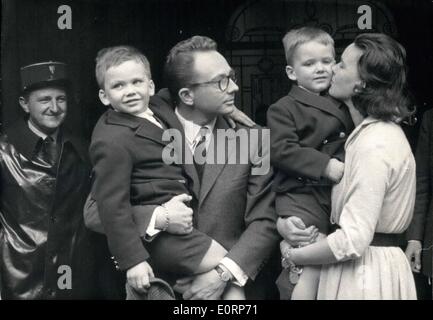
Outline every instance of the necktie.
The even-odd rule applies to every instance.
[[[201,181],[204,169],[206,156],[206,144],[205,146],[206,138],[206,134],[209,128],[205,127],[201,127],[199,133],[199,135],[196,140],[197,141],[195,146],[194,153],[194,164],[198,174],[200,181]]]
[[[47,162],[54,166],[57,162],[59,154],[59,149],[58,151],[57,145],[53,138],[49,136],[47,136],[43,141],[44,155]]]

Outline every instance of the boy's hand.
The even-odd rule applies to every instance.
[[[248,127],[253,127],[255,124],[248,116],[237,108],[235,107],[233,111],[229,114],[225,116],[231,127],[234,128],[236,127],[236,123],[234,122],[238,122]]]
[[[192,200],[192,196],[185,194],[180,194],[182,195],[175,196],[164,204],[165,210],[167,210],[169,223],[166,232],[173,234],[179,234],[177,235],[187,234],[191,232],[193,228],[192,226],[193,218],[193,210],[184,203]],[[166,217],[163,218],[166,219]]]
[[[324,176],[329,179],[336,183],[340,182],[341,178],[343,177],[344,171],[344,163],[336,159],[332,158],[331,158],[327,166],[324,171]]]
[[[307,228],[303,222],[300,218],[295,216],[293,216],[286,218],[279,218],[277,222],[277,229],[282,237],[293,247],[305,246],[315,241],[318,234],[318,230],[315,226],[311,226]]]
[[[153,271],[150,265],[145,261],[144,261],[127,270],[127,280],[129,285],[139,292],[144,293],[146,292],[150,285],[149,280],[151,277],[155,277]]]

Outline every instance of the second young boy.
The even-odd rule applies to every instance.
[[[276,204],[277,213],[281,217],[299,217],[295,220],[300,228],[316,226],[321,234],[328,234],[330,225],[329,216],[331,209],[331,186],[340,180],[344,171],[344,141],[353,128],[353,123],[345,105],[327,96],[332,76],[332,67],[335,62],[334,42],[330,35],[319,29],[308,27],[288,31],[283,40],[287,63],[286,72],[292,84],[289,94],[270,106],[267,115],[267,124],[271,131],[271,161],[276,171],[274,182],[274,188],[277,193]],[[305,267],[300,279],[302,268],[291,268],[283,270],[278,282],[282,299],[314,299],[319,272],[319,268]],[[293,288],[299,280],[292,295]]]

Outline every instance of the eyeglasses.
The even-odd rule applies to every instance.
[[[194,83],[189,85],[191,86],[195,86],[206,85],[216,83],[218,83],[219,89],[224,92],[225,91],[227,90],[231,79],[235,84],[237,80],[234,71],[227,76],[224,76],[224,77],[218,80],[214,80],[200,83]]]

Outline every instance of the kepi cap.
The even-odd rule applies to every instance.
[[[47,62],[42,62],[29,65],[21,67],[21,91],[27,91],[32,90],[49,86],[58,85],[66,86],[70,84],[67,75],[66,64],[62,62],[57,62],[49,61]]]

